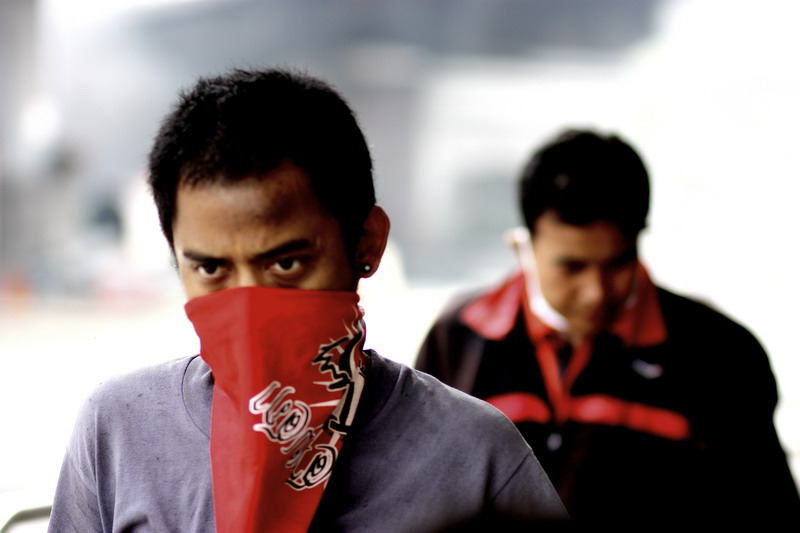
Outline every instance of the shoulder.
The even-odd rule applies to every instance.
[[[334,481],[370,496],[358,506],[367,510],[374,504],[390,504],[400,498],[408,504],[399,513],[408,524],[428,525],[442,523],[442,509],[447,509],[450,518],[455,520],[474,516],[482,512],[494,512],[521,518],[564,517],[563,508],[550,482],[530,448],[512,422],[491,405],[445,385],[435,378],[372,353],[372,365],[366,382],[373,390],[361,401],[366,410],[354,437],[343,449],[348,450],[347,472]],[[407,530],[422,530],[409,526]]]
[[[112,377],[100,383],[85,399],[78,413],[72,438],[94,435],[102,436],[111,433],[126,433],[133,430],[139,425],[146,425],[159,420],[173,417],[175,413],[185,411],[183,399],[183,389],[184,377],[193,361],[199,361],[198,355],[173,360]]]
[[[84,469],[91,468],[112,469],[115,455],[127,454],[135,443],[145,443],[149,446],[164,446],[172,440],[161,438],[165,435],[196,436],[202,440],[202,428],[188,410],[184,396],[184,376],[197,371],[195,362],[202,362],[198,356],[181,358],[141,369],[109,379],[100,384],[84,402],[78,413],[68,447],[68,454]]]
[[[731,319],[708,303],[695,298],[684,295],[662,287],[658,287],[658,294],[660,303],[664,312],[671,315],[673,319],[678,315],[685,315],[687,314],[693,318],[703,317],[713,320],[718,320],[732,322]]]
[[[184,393],[197,394],[208,386],[203,380],[204,366],[198,357],[185,357],[116,376],[101,383],[85,401],[78,415],[66,450],[54,505],[54,524],[70,523],[68,530],[94,531],[97,524],[113,522],[126,532],[134,523],[141,524],[143,508],[152,523],[160,523],[165,530],[182,530],[164,524],[185,519],[186,515],[174,510],[187,507],[187,498],[193,500],[188,505],[202,505],[205,510],[210,503],[210,468],[208,464],[208,437],[188,409]],[[191,472],[194,487],[190,494],[176,489],[187,472]],[[210,514],[204,511],[193,513],[193,519],[205,520]],[[190,388],[185,387],[187,382],[195,383]],[[205,503],[205,486],[209,497]],[[172,502],[171,506],[164,507],[164,502]]]
[[[380,391],[379,410],[372,413],[379,419],[390,419],[395,428],[409,423],[417,427],[427,428],[444,435],[453,434],[466,437],[483,439],[481,445],[501,445],[505,447],[517,448],[520,453],[531,451],[514,425],[505,415],[489,404],[443,383],[438,379],[428,374],[373,354],[374,371],[372,377]]]
[[[668,335],[667,344],[670,354],[685,365],[685,374],[691,376],[700,389],[708,391],[726,387],[732,390],[743,387],[760,390],[760,397],[769,402],[775,401],[776,385],[769,358],[761,342],[747,327],[706,303],[674,293],[665,289],[658,289]],[[715,383],[715,387],[709,387],[708,381]]]
[[[524,281],[521,272],[517,271],[491,287],[463,293],[456,296],[444,310],[440,319],[440,324],[449,324],[452,330],[459,328],[468,330],[480,337],[493,340],[502,340],[510,333],[517,323],[524,298]]]
[[[513,326],[517,318],[519,300],[515,285],[515,278],[511,278],[496,286],[462,291],[452,296],[434,321],[420,348],[416,366],[420,370],[433,373],[449,383],[453,382],[452,372],[459,366],[465,347],[487,338],[503,337]]]
[[[151,399],[171,392],[180,391],[182,380],[191,362],[198,358],[198,356],[189,356],[150,366],[112,377],[100,383],[91,394],[88,399],[88,403],[104,405],[111,400],[122,400],[136,398],[145,399]]]
[[[749,329],[723,312],[715,308],[710,304],[696,299],[681,295],[663,288],[659,288],[659,298],[664,318],[670,337],[687,337],[692,338],[697,342],[701,342],[705,339],[710,342],[739,345],[743,348],[748,347],[760,349],[760,343]]]

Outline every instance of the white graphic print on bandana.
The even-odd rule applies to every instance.
[[[253,425],[253,431],[263,432],[270,441],[280,444],[280,452],[288,457],[285,467],[291,471],[286,483],[297,491],[310,488],[328,480],[337,456],[337,443],[348,431],[352,423],[363,386],[363,378],[356,362],[364,336],[363,321],[356,320],[353,328],[345,326],[346,335],[321,346],[311,364],[319,366],[320,374],[330,374],[330,379],[326,381],[315,381],[314,385],[325,386],[327,391],[344,391],[341,399],[310,405],[298,398],[293,398],[297,390],[291,386],[283,386],[276,380],[249,400],[249,412],[261,416],[261,422]],[[336,406],[327,421],[315,427],[309,427],[314,407],[329,407]]]

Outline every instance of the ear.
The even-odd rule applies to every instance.
[[[382,208],[376,205],[371,210],[362,228],[362,235],[357,243],[356,252],[356,272],[359,277],[366,278],[371,276],[377,271],[387,243],[390,227],[390,222],[388,216]]]

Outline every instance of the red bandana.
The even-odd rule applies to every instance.
[[[193,299],[186,304],[186,311],[201,341],[201,356],[211,368],[214,379],[210,447],[216,526],[219,533],[305,532],[311,523],[345,436],[352,422],[363,385],[361,368],[364,328],[357,293],[246,287],[215,292]]]

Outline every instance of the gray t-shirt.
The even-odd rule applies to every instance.
[[[509,420],[491,406],[444,385],[432,377],[368,352],[371,360],[353,431],[348,435],[313,522],[310,531],[441,532],[488,516],[528,524],[563,523],[567,514],[535,456]],[[64,460],[50,520],[50,532],[214,532],[209,443],[212,382],[209,368],[197,355],[146,369],[103,383],[83,406]]]

